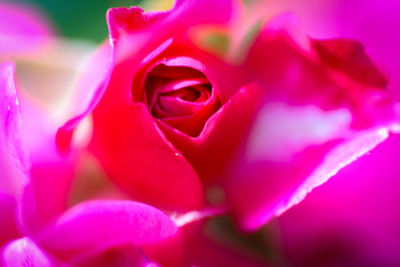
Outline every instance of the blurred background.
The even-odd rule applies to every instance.
[[[103,41],[107,36],[108,32],[105,17],[106,12],[108,8],[113,7],[124,6],[141,5],[144,0],[99,0],[95,1],[89,0],[59,0],[55,1],[51,0],[14,0],[10,2],[18,2],[33,5],[38,8],[47,15],[54,25],[59,34],[69,38],[91,40],[89,41],[99,42]]]

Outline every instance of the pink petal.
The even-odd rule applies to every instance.
[[[75,267],[98,266],[107,266],[130,267],[149,267],[150,264],[143,251],[131,245],[125,245],[123,246],[119,246],[104,250],[105,251],[96,252],[90,255],[86,255],[73,262],[71,265]]]
[[[202,133],[195,139],[181,133],[169,127],[165,127],[163,124],[159,124],[160,127],[175,147],[181,151],[203,179],[208,180],[214,178],[221,179],[229,163],[235,155],[243,139],[246,135],[249,127],[258,108],[263,91],[258,86],[250,85],[242,88],[208,120]]]
[[[186,160],[164,137],[155,124],[150,114],[142,104],[133,104],[129,98],[118,96],[117,89],[108,91],[93,113],[94,123],[94,134],[90,148],[103,165],[106,172],[112,180],[116,182],[118,186],[134,198],[160,207],[182,211],[199,208],[202,204],[202,190],[199,178],[191,166]],[[123,99],[129,102],[124,104]],[[119,80],[117,75],[115,79]]]
[[[179,230],[175,224],[171,221],[167,215],[152,207],[144,204],[128,201],[92,201],[79,204],[61,216],[55,223],[42,233],[38,235],[39,244],[54,255],[63,259],[68,259],[90,252],[113,247],[117,245],[130,244],[142,249],[148,257],[168,266],[178,266],[181,255],[181,238]]]
[[[14,66],[11,62],[0,63],[0,157],[0,234],[0,244],[19,236],[19,232],[17,226],[17,201],[19,201],[20,195],[24,186],[28,181],[28,161],[24,150],[21,143],[21,132],[20,125],[21,121],[19,103],[16,92],[14,77]]]
[[[280,241],[286,254],[295,265],[306,266],[314,264],[323,265],[329,265],[340,262],[340,266],[361,266],[376,265],[395,266],[400,260],[398,249],[400,245],[399,232],[400,213],[396,207],[399,201],[400,189],[398,175],[400,170],[397,155],[400,144],[400,135],[393,135],[366,156],[361,158],[340,172],[331,180],[308,195],[304,201],[278,218]]]
[[[0,140],[1,144],[0,149],[0,168],[3,179],[0,182],[0,191],[9,193],[16,196],[20,191],[25,181],[28,164],[22,145],[21,138],[21,112],[15,86],[15,68],[13,64],[9,62],[0,63],[0,121],[1,125],[0,134]]]
[[[1,260],[2,266],[7,267],[23,267],[27,266],[38,267],[47,267],[58,266],[45,251],[36,244],[32,239],[26,237],[14,241],[8,244],[3,250],[1,254]]]
[[[254,230],[271,219],[271,217],[279,215],[292,206],[300,202],[313,188],[322,184],[341,169],[369,151],[388,137],[388,130],[384,128],[379,129],[373,129],[354,134],[342,141],[338,139],[326,143],[321,145],[312,146],[294,155],[292,160],[286,163],[272,162],[268,160],[249,161],[241,160],[237,167],[232,171],[237,173],[236,179],[230,180],[227,188],[228,192],[228,196],[241,221],[242,226],[248,230]],[[245,180],[242,179],[244,174],[248,175]]]
[[[16,213],[17,207],[15,198],[9,195],[0,192],[0,247],[4,245],[7,242],[11,240],[20,236],[19,230],[17,227],[17,215]]]
[[[330,39],[328,40],[313,40],[312,44],[324,65],[325,64],[336,70],[341,71],[364,84],[374,87],[382,88],[386,87],[388,81],[379,71],[374,65],[371,60],[366,54],[362,44],[354,41],[343,39]]]
[[[0,24],[0,54],[11,54],[33,52],[40,48],[43,48],[52,33],[52,30],[48,23],[42,14],[30,6],[26,5],[8,2],[2,2],[0,5],[0,15],[1,19]]]

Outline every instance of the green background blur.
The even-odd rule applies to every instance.
[[[84,39],[99,42],[103,41],[107,36],[108,29],[106,25],[105,16],[107,9],[111,7],[141,5],[144,0],[11,0],[11,2],[15,2],[30,3],[36,6],[47,15],[59,33],[64,36],[72,38]]]

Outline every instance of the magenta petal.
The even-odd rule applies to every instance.
[[[108,248],[118,245],[130,244],[142,249],[148,257],[168,266],[178,266],[180,260],[181,238],[179,230],[166,214],[148,205],[130,201],[92,201],[79,204],[61,216],[56,222],[40,235],[38,235],[38,242],[47,250],[58,257],[64,259],[78,256],[81,254]]]
[[[34,10],[32,6],[8,2],[0,2],[0,54],[12,54],[28,52],[32,52],[40,48],[45,44],[52,32],[48,22],[44,18],[38,11]]]
[[[23,267],[27,266],[32,267],[48,267],[57,266],[47,253],[36,244],[32,239],[26,237],[14,241],[8,244],[3,250],[1,256],[1,262],[3,267]]]
[[[18,193],[24,182],[24,177],[26,174],[28,165],[25,153],[22,148],[21,133],[21,112],[17,96],[14,78],[15,71],[13,63],[6,62],[1,64],[0,65],[0,121],[1,125],[0,132],[0,168],[2,176],[0,183],[0,190],[14,194]]]
[[[86,255],[74,261],[71,265],[75,267],[100,266],[106,266],[129,267],[149,267],[150,263],[145,255],[143,251],[134,246],[130,245],[125,245],[121,246],[118,246],[98,252],[96,252],[90,255]]]
[[[0,192],[0,247],[7,242],[15,238],[19,237],[19,232],[17,228],[16,216],[16,212],[17,206],[14,197],[4,194]]]
[[[388,80],[380,73],[366,53],[362,44],[355,41],[343,39],[330,39],[328,40],[312,40],[312,44],[318,55],[323,63],[334,69],[342,72],[362,83],[374,87],[381,88],[386,87]]]
[[[28,163],[25,152],[22,147],[21,138],[21,131],[20,126],[21,120],[19,102],[16,93],[14,78],[14,64],[7,62],[0,64],[0,219],[0,244],[18,236],[17,222],[16,221],[17,215],[16,211],[18,202],[23,188],[28,181]]]
[[[228,167],[230,162],[236,154],[246,135],[253,120],[263,95],[263,90],[258,86],[252,84],[240,88],[233,97],[208,119],[201,134],[197,138],[193,138],[161,123],[159,125],[173,145],[178,148],[185,156],[204,180],[216,179],[220,180]]]
[[[116,184],[133,198],[162,208],[183,211],[199,208],[203,202],[201,182],[193,168],[182,155],[169,143],[158,128],[143,104],[128,104],[120,101],[112,103],[112,96],[107,94],[93,113],[94,123],[94,135],[90,148],[102,163],[105,171]]]
[[[233,179],[229,181],[228,190],[228,194],[244,228],[248,230],[252,230],[256,229],[273,217],[279,215],[287,209],[301,201],[313,188],[322,184],[344,167],[374,148],[388,137],[388,130],[384,128],[363,131],[353,135],[346,140],[340,141],[341,140],[332,141],[322,145],[313,146],[294,156],[290,163],[280,163],[262,162],[242,163],[242,171],[248,172],[248,176],[245,181],[238,179]]]

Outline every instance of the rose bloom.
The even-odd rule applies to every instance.
[[[269,20],[253,20],[238,1],[177,1],[171,10],[164,12],[144,12],[137,7],[111,9],[107,16],[111,39],[101,47],[83,70],[68,102],[70,120],[57,132],[57,148],[54,142],[57,123],[22,95],[16,96],[12,64],[4,63],[1,67],[1,121],[4,126],[0,134],[2,145],[0,167],[4,170],[0,211],[9,232],[2,231],[2,264],[6,266],[21,265],[28,262],[35,266],[71,265],[76,266],[188,266],[200,264],[207,266],[257,266],[262,264],[238,258],[198,237],[197,229],[186,229],[187,224],[211,214],[209,205],[221,205],[234,214],[243,229],[254,230],[302,199],[312,188],[324,182],[342,168],[370,150],[388,137],[390,131],[397,131],[398,107],[386,89],[387,80],[367,56],[361,44],[347,39],[315,40],[306,35],[292,16],[286,15]],[[89,201],[74,200],[79,204],[68,203],[68,197],[75,195],[73,181],[82,165],[89,166],[79,139],[79,127],[93,118],[93,135],[89,141],[88,148],[107,175],[123,192],[96,195]],[[221,255],[230,255],[235,260],[220,259]]]
[[[59,149],[67,153],[74,129],[81,120],[90,114],[93,119],[93,135],[88,148],[100,163],[108,177],[129,196],[167,211],[182,212],[200,208],[211,203],[224,204],[236,217],[244,229],[253,230],[300,201],[314,187],[321,184],[342,168],[370,150],[388,137],[390,131],[398,130],[398,106],[385,89],[388,81],[367,56],[361,44],[347,39],[312,39],[305,34],[292,15],[283,15],[267,21],[248,18],[238,1],[196,2],[177,1],[171,10],[164,12],[144,12],[138,7],[110,9],[107,16],[110,32],[110,42],[105,43],[93,58],[75,91],[75,101],[71,101],[72,118],[57,132]],[[209,198],[203,199],[205,189]]]

